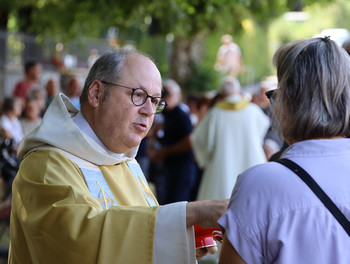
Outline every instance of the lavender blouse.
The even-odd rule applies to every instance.
[[[240,175],[234,188],[228,210],[220,219],[218,223],[225,231],[231,243],[246,263],[279,263],[288,264],[319,263],[346,264],[350,263],[350,238],[343,228],[323,204],[300,178],[286,167],[274,162],[270,162],[250,168]],[[350,139],[331,139],[309,140],[296,143],[292,145],[284,152],[283,157],[291,159],[302,167],[308,172],[335,203],[347,218],[350,219]]]

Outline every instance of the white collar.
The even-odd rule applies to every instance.
[[[73,122],[77,125],[79,129],[92,139],[108,153],[108,155],[115,157],[113,158],[122,159],[132,159],[136,156],[138,148],[138,147],[135,148],[129,152],[125,153],[121,153],[121,154],[110,151],[101,141],[97,136],[90,126],[85,118],[81,112],[79,110],[79,113],[72,118]]]

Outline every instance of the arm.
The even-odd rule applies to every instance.
[[[213,201],[183,202],[168,204],[160,207],[157,212],[157,217],[155,230],[154,249],[154,264],[173,263],[193,263],[187,261],[201,258],[209,252],[212,254],[216,252],[217,248],[215,247],[197,250],[195,256],[194,249],[193,224],[198,224],[205,227],[217,227],[217,220],[225,211],[229,200],[215,200]]]
[[[226,235],[225,235],[221,249],[219,261],[220,264],[245,264],[244,260],[243,260],[232,245],[228,239]]]
[[[1,221],[6,220],[10,218],[11,208],[11,199],[10,197],[6,199],[2,204],[0,210],[0,222],[3,222]]]
[[[229,199],[224,199],[222,200],[207,200],[192,202],[187,203],[186,210],[186,219],[187,227],[197,224],[205,228],[219,227],[217,223],[219,219],[225,212],[229,203]]]
[[[179,154],[189,150],[192,148],[191,144],[191,140],[190,135],[186,135],[183,139],[176,143],[172,145],[163,147],[160,149],[158,154],[163,157],[171,155]]]
[[[148,147],[148,153],[150,160],[160,163],[164,157],[171,155],[179,154],[189,150],[192,148],[190,135],[186,135],[183,139],[176,143],[172,145],[163,147],[156,149],[151,146]]]
[[[226,210],[228,205],[229,199],[223,199],[221,200],[207,200],[192,202],[187,203],[186,210],[186,221],[188,228],[195,224],[199,225],[203,227],[208,228],[218,227],[217,222],[222,215]],[[196,258],[199,259],[206,255],[208,253],[215,254],[217,250],[217,246],[208,247],[196,249]],[[217,238],[221,236],[221,232],[217,230],[220,234],[213,237]]]

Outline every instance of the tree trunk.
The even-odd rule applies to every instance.
[[[7,26],[10,10],[6,8],[2,8],[1,10],[0,8],[0,66],[1,68],[0,69],[2,70],[6,63],[6,52],[7,32]]]
[[[205,33],[200,33],[191,38],[177,37],[175,38],[173,44],[170,58],[170,76],[182,86],[185,82],[188,77],[191,73],[190,63],[194,63],[199,64],[201,63],[204,55],[204,49]]]
[[[17,14],[19,31],[23,33],[30,33],[29,31],[32,24],[32,18],[31,18],[33,11],[33,7],[29,6],[25,6],[18,9]]]
[[[6,31],[7,29],[7,25],[9,16],[9,12],[11,12],[6,8],[1,8],[0,11],[0,30]]]

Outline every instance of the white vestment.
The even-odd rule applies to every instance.
[[[198,166],[204,169],[197,200],[230,198],[232,191],[238,175],[248,168],[257,164],[266,162],[266,158],[263,149],[263,141],[270,124],[269,119],[257,105],[248,102],[244,100],[234,103],[226,100],[213,107],[203,119],[196,128],[193,135],[193,147]]]

